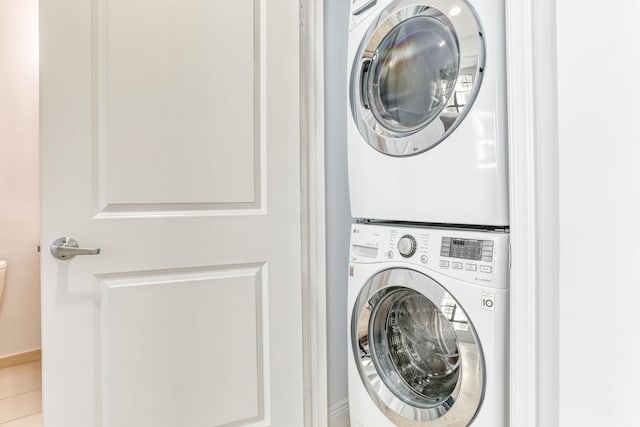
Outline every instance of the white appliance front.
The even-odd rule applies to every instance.
[[[467,427],[506,427],[508,423],[508,298],[509,238],[507,233],[436,228],[354,224],[352,228],[348,290],[348,369],[351,427]]]
[[[349,180],[352,217],[364,219],[429,223],[508,226],[508,175],[507,166],[504,0],[353,0],[351,6],[348,57],[348,144]]]

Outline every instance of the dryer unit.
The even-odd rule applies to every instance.
[[[348,291],[348,317],[347,322],[350,354],[348,368],[351,427],[467,427],[508,427],[508,233],[497,232],[353,224],[352,229]]]
[[[352,0],[348,53],[348,133],[349,179],[352,216],[356,218],[408,222],[508,226],[508,175],[507,166],[504,0]]]

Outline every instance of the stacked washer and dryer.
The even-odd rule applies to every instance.
[[[507,157],[504,0],[350,0],[348,79],[348,158],[351,211],[356,223],[352,225],[348,290],[349,390],[351,427],[442,427],[447,426],[508,427],[508,295],[509,265],[508,164]]]

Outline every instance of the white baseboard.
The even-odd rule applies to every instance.
[[[349,412],[349,402],[347,398],[343,400],[329,406],[329,427],[349,427],[350,423]]]

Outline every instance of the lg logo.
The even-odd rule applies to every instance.
[[[495,307],[495,296],[494,294],[486,293],[482,293],[482,309],[490,311],[494,311]]]

